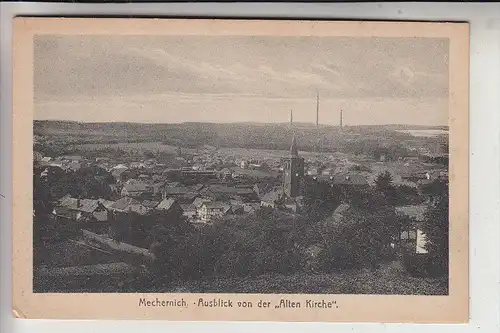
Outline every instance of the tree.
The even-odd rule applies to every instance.
[[[301,185],[302,187],[304,210],[306,214],[311,222],[317,222],[331,215],[341,202],[341,197],[342,195],[340,189],[325,182],[320,182],[304,181]]]
[[[393,210],[387,208],[378,210],[372,212],[359,209],[355,209],[346,214],[340,221],[332,220],[328,220],[325,225],[324,236],[326,243],[325,249],[319,259],[321,262],[320,266],[326,271],[359,267],[376,268],[380,263],[392,258],[393,253],[390,245],[394,242],[394,236],[398,233],[400,228],[399,224],[400,222]]]
[[[391,174],[387,170],[376,177],[375,184],[375,189],[384,196],[385,199],[388,205],[395,205],[397,200],[397,196],[396,189],[393,183],[393,179]]]
[[[424,198],[419,192],[417,188],[408,186],[409,185],[399,185],[396,189],[397,195],[397,199],[398,205],[411,205],[420,204],[422,203]]]
[[[432,264],[433,271],[429,273],[439,275],[448,273],[449,261],[449,203],[448,186],[445,182],[435,181],[430,188],[431,188],[432,201],[430,201],[429,206],[422,228],[426,240],[425,249],[428,251]]]
[[[387,171],[384,172],[378,175],[375,181],[375,186],[377,190],[383,193],[389,188],[393,186],[392,181],[393,183],[392,175]]]
[[[443,196],[447,196],[448,194],[448,184],[446,181],[437,179],[437,180],[431,182],[426,184],[421,185],[420,188],[421,192],[426,196],[427,196],[430,202],[434,202],[436,200],[440,200]]]

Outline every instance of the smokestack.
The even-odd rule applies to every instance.
[[[319,92],[317,92],[317,103],[316,118],[316,125],[318,129],[319,127]]]
[[[343,123],[343,111],[341,108],[340,113],[340,128],[342,131]]]
[[[291,130],[293,126],[293,112],[294,111],[290,110],[290,126]]]
[[[319,152],[320,148],[319,147],[319,140],[320,142],[319,135],[319,93],[317,90],[317,100],[316,119],[316,142],[314,146],[315,148],[315,152]]]

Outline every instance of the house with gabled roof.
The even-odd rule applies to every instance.
[[[99,202],[105,207],[109,210],[112,205],[113,205],[115,201],[103,199],[98,199]]]
[[[157,210],[166,211],[170,210],[173,205],[177,202],[175,199],[171,198],[168,198],[164,199],[155,207]]]
[[[75,230],[84,228],[98,232],[105,232],[108,227],[108,221],[109,217],[108,210],[99,200],[72,198],[71,196],[67,195],[59,200],[58,204],[54,207],[52,213],[57,222],[61,222],[72,226]]]
[[[155,212],[157,213],[161,213],[162,217],[167,221],[179,221],[180,218],[183,214],[183,210],[181,206],[177,200],[172,198],[166,198],[161,201],[155,208]]]
[[[403,245],[413,253],[425,254],[428,251],[425,248],[427,242],[426,237],[421,228],[422,224],[425,220],[428,208],[426,204],[416,205],[396,206],[395,209],[396,214],[401,217],[408,217],[411,221],[401,233],[400,239]]]
[[[183,212],[183,216],[187,218],[189,222],[190,221],[194,221],[196,219],[197,215],[197,208],[192,204],[183,204],[179,205],[181,206]]]
[[[224,202],[220,201],[214,202],[204,202],[198,211],[198,215],[201,221],[206,223],[211,222],[216,219],[223,217],[229,213],[230,213],[231,207],[230,205]]]
[[[148,192],[149,191],[148,184],[142,181],[138,181],[134,180],[135,181],[130,181],[124,184],[120,194],[123,196],[127,196],[137,198],[142,196]]]
[[[192,204],[196,209],[199,209],[204,204],[202,203],[209,202],[213,201],[207,198],[197,197],[199,198],[195,198]]]
[[[63,207],[69,210],[73,211],[77,213],[77,220],[84,220],[107,221],[108,217],[107,210],[105,206],[98,200],[73,198],[67,195],[60,199],[58,204],[55,209],[57,215],[57,209]]]
[[[276,209],[293,211],[293,213],[299,213],[303,205],[303,197],[301,196],[291,197],[285,193],[282,187],[278,186],[271,191],[263,195],[260,203],[261,207],[267,207]]]
[[[270,191],[265,194],[261,197],[261,206],[265,207],[276,208],[281,205],[283,197],[284,197],[284,192],[282,187],[275,187]]]
[[[146,215],[150,210],[142,204],[142,203],[135,199],[130,197],[123,197],[116,201],[111,205],[110,209],[117,212],[124,213],[128,213],[132,212],[141,215]]]
[[[84,159],[83,157],[78,155],[74,155],[70,156],[71,155],[65,155],[67,156],[63,156],[59,158],[64,161],[77,162],[83,161]]]
[[[142,203],[142,205],[149,209],[154,209],[159,205],[160,201],[156,200],[143,200]]]
[[[112,169],[111,173],[117,182],[121,182],[125,180],[126,172],[128,169],[128,168],[124,166],[119,168],[116,167]]]

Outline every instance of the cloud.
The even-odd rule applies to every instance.
[[[169,93],[215,95],[249,95],[270,98],[311,98],[318,89],[323,97],[341,98],[409,98],[446,97],[448,93],[448,74],[447,41],[442,39],[420,38],[275,37],[243,37],[163,36],[38,36],[35,41],[35,101],[81,96],[127,96],[134,95],[151,96]]]

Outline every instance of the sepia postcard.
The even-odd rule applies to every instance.
[[[146,319],[184,321],[369,322],[428,323],[464,323],[468,321],[468,131],[469,25],[460,23],[272,20],[49,18],[15,18],[13,41],[13,194],[13,313],[20,318],[73,319]]]

